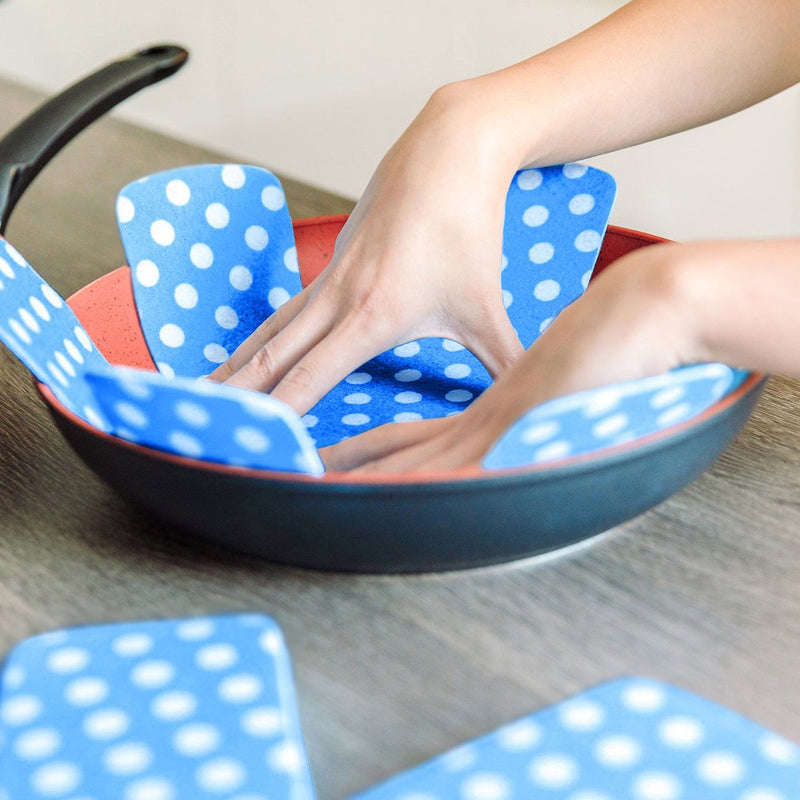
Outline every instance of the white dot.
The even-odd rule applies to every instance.
[[[128,197],[118,196],[116,204],[116,212],[118,221],[124,224],[129,222],[135,217],[135,207],[132,201]]]
[[[676,800],[682,795],[682,786],[676,777],[669,773],[650,772],[638,775],[632,786],[634,799],[639,800]]]
[[[239,323],[239,318],[237,313],[232,307],[225,305],[221,305],[215,311],[215,320],[217,324],[226,329],[230,330],[236,327]]]
[[[191,309],[196,306],[199,298],[197,290],[190,283],[182,283],[177,285],[174,291],[174,298],[178,306],[185,309]]]
[[[0,708],[0,718],[7,726],[21,726],[26,725],[34,721],[42,713],[42,704],[38,697],[31,695],[24,695],[11,698],[5,701]]]
[[[445,369],[444,373],[448,378],[455,379],[462,379],[470,375],[472,370],[467,364],[461,363],[449,364]]]
[[[64,696],[68,703],[75,706],[83,707],[93,705],[102,701],[109,695],[109,687],[105,680],[95,677],[86,677],[77,679],[68,684],[65,689]]]
[[[369,394],[362,392],[347,394],[343,399],[344,402],[351,405],[359,405],[368,403],[372,400]]]
[[[285,251],[283,259],[284,265],[289,272],[299,273],[299,267],[297,251],[296,247],[290,247]]]
[[[687,401],[686,403],[681,403],[670,408],[658,415],[656,419],[656,425],[659,427],[665,427],[676,423],[691,415],[692,407]]]
[[[549,216],[549,210],[544,205],[535,205],[526,209],[522,216],[522,220],[524,224],[530,227],[536,227],[540,226],[546,222]]]
[[[0,258],[0,272],[8,278],[13,280],[15,277],[15,273],[11,266],[4,259]]]
[[[8,243],[6,241],[5,246],[7,255],[13,259],[19,266],[26,267],[28,266],[26,261],[18,251]]]
[[[174,690],[157,695],[151,703],[150,709],[153,716],[163,721],[179,721],[192,715],[197,707],[197,699],[189,692],[181,690]]]
[[[131,673],[130,677],[133,684],[144,689],[154,689],[161,688],[171,681],[174,677],[175,673],[175,669],[173,665],[167,661],[161,660],[149,660],[141,663],[135,666]]]
[[[26,680],[26,671],[21,665],[13,664],[6,667],[0,678],[0,684],[5,691],[19,689]]]
[[[255,251],[261,251],[265,249],[269,242],[269,235],[264,227],[256,225],[252,225],[247,228],[245,232],[245,242],[249,248]]]
[[[502,290],[502,296],[504,308],[508,309],[513,302],[513,294],[508,290]]]
[[[594,230],[586,230],[577,235],[574,244],[576,249],[582,252],[592,252],[596,250],[600,247],[602,240],[601,234]]]
[[[560,710],[559,717],[560,724],[569,730],[581,732],[587,732],[596,729],[604,722],[605,712],[602,706],[597,703],[586,700],[569,702]],[[558,428],[558,423],[555,423]]]
[[[349,426],[361,426],[369,423],[370,419],[367,414],[353,413],[352,414],[348,414],[342,417],[342,423]]]
[[[153,753],[145,744],[136,742],[126,742],[112,747],[103,754],[103,764],[108,771],[114,774],[128,776],[141,772],[149,767],[153,759]]]
[[[595,438],[606,438],[622,432],[629,425],[630,420],[627,414],[623,413],[618,413],[598,421],[592,427],[592,433]]]
[[[422,395],[416,392],[410,391],[406,391],[396,394],[394,397],[395,402],[403,404],[411,404],[419,402],[422,400]]]
[[[209,723],[192,723],[182,727],[175,732],[172,741],[173,747],[184,756],[195,757],[207,755],[218,748],[222,738],[218,729]]]
[[[232,703],[247,703],[252,702],[263,692],[263,685],[261,680],[254,675],[248,674],[241,674],[227,677],[220,683],[218,691],[221,698],[227,702]]]
[[[69,384],[69,381],[67,379],[58,367],[51,362],[48,361],[46,366],[51,374],[55,379],[59,383],[66,388]]]
[[[180,431],[172,431],[167,438],[169,443],[176,452],[185,456],[196,458],[200,457],[203,452],[203,448],[201,444],[195,437]]]
[[[114,404],[114,408],[115,412],[123,422],[135,428],[143,428],[147,426],[149,421],[148,418],[141,409],[129,402],[121,401]]]
[[[508,266],[509,260],[508,262],[508,257],[504,254],[502,254],[501,259],[501,272],[505,270]]]
[[[196,268],[206,270],[214,263],[214,254],[210,247],[204,243],[196,242],[190,249],[190,261]]]
[[[304,766],[304,760],[302,754],[298,747],[293,742],[285,742],[272,748],[268,754],[267,760],[270,767],[273,771],[295,774]]]
[[[419,380],[422,374],[418,369],[405,369],[397,372],[394,376],[395,380],[402,382],[411,382]]]
[[[32,338],[26,329],[14,318],[9,318],[8,324],[14,334],[26,344],[31,344]]]
[[[31,787],[42,796],[53,797],[66,794],[76,789],[81,782],[82,778],[81,772],[77,765],[69,762],[51,762],[37,769],[31,777]]]
[[[111,648],[114,653],[123,657],[134,657],[143,655],[149,651],[153,646],[154,642],[150,635],[143,633],[136,632],[134,633],[124,634],[115,638],[111,644]]]
[[[558,281],[551,279],[544,279],[536,284],[533,291],[534,297],[541,302],[548,302],[557,298],[561,291],[561,287]]]
[[[267,299],[271,307],[276,310],[290,300],[290,294],[285,288],[279,287],[275,287],[269,291]]]
[[[31,296],[29,300],[31,306],[36,314],[45,322],[50,321],[51,317],[50,313],[44,304],[35,296]]]
[[[568,206],[571,213],[575,215],[583,215],[592,210],[595,204],[595,199],[591,194],[581,193],[583,194],[578,194],[571,198]]]
[[[185,339],[185,335],[183,331],[178,325],[171,323],[167,323],[161,327],[159,334],[159,338],[164,345],[171,348],[177,348],[183,346]]]
[[[116,709],[101,709],[90,714],[84,719],[83,729],[88,737],[99,740],[107,740],[115,738],[123,734],[128,730],[130,723],[129,717],[123,711]]]
[[[61,308],[64,302],[58,293],[51,287],[47,284],[42,284],[41,289],[42,293],[46,300],[55,308]]]
[[[697,774],[701,780],[714,786],[728,786],[740,782],[745,772],[745,767],[740,757],[732,753],[725,752],[707,753],[697,762]]]
[[[690,717],[672,717],[663,721],[658,728],[659,739],[669,746],[677,748],[689,748],[697,746],[702,740],[705,734],[703,725],[698,721]]]
[[[191,197],[191,192],[188,185],[183,181],[179,179],[174,179],[169,181],[166,187],[166,196],[170,203],[176,206],[183,206],[187,204]]]
[[[318,424],[319,420],[315,415],[309,414],[305,414],[301,419],[301,421],[306,428],[311,428]]]
[[[552,259],[554,254],[554,248],[552,244],[548,242],[541,242],[534,245],[529,249],[528,254],[529,260],[535,264],[542,264],[546,263]]]
[[[222,203],[216,202],[210,204],[205,211],[205,216],[206,220],[210,226],[216,229],[220,229],[224,228],[229,224],[230,216],[228,209]]]
[[[228,792],[238,789],[247,777],[243,766],[239,762],[229,758],[220,758],[205,763],[197,770],[196,779],[198,786],[208,792]]]
[[[84,358],[83,356],[75,345],[71,340],[65,338],[63,342],[65,348],[70,357],[78,364],[84,364]]]
[[[628,709],[635,712],[644,713],[654,712],[660,709],[664,705],[666,698],[663,689],[657,685],[639,684],[633,684],[625,689],[622,694],[622,702]]]
[[[216,343],[210,343],[203,348],[204,357],[209,361],[216,364],[220,364],[226,361],[229,356],[228,351],[222,346]]]
[[[244,185],[246,178],[246,174],[241,166],[233,164],[229,164],[222,167],[221,176],[223,182],[228,188],[235,189],[239,189]]]
[[[251,287],[253,280],[252,272],[244,266],[239,265],[233,267],[229,274],[229,282],[234,288],[240,291],[246,291]]]
[[[767,734],[760,739],[759,744],[759,750],[762,756],[769,761],[783,765],[794,765],[800,756],[800,749],[795,745],[786,739],[775,734]]]
[[[465,349],[464,345],[452,340],[448,339],[442,339],[442,348],[450,352],[455,352],[460,351]]]
[[[393,420],[395,422],[401,423],[402,422],[409,422],[421,420],[423,418],[421,414],[416,412],[401,412],[394,415]]]
[[[542,730],[535,722],[528,720],[523,720],[500,728],[497,733],[498,744],[504,751],[515,752],[529,750],[538,745],[542,737]]]
[[[19,736],[14,742],[14,750],[18,757],[24,760],[33,761],[52,757],[61,746],[61,735],[53,728],[37,728],[28,730]]]
[[[549,754],[536,757],[529,766],[529,776],[532,782],[544,788],[551,789],[562,789],[574,783],[578,770],[575,761],[566,755],[558,754]]]
[[[576,163],[567,163],[562,168],[562,172],[564,176],[570,179],[577,179],[583,177],[588,170],[588,166]]]
[[[123,800],[173,800],[176,796],[176,790],[173,784],[165,778],[159,777],[147,777],[131,783],[127,786]]]
[[[167,220],[159,219],[152,223],[150,230],[151,236],[155,243],[165,247],[171,245],[175,238],[175,232],[173,227]]]
[[[409,342],[394,348],[393,353],[398,356],[405,358],[417,355],[420,351],[420,345],[416,342]]]
[[[232,645],[224,643],[216,643],[205,646],[198,651],[196,657],[196,662],[199,667],[205,670],[212,671],[217,671],[226,669],[234,665],[238,660],[238,652]]]
[[[533,169],[528,169],[518,173],[516,178],[517,186],[523,190],[532,190],[538,188],[541,184],[543,180],[543,175],[539,170]]]
[[[269,210],[276,211],[283,207],[285,203],[285,197],[281,188],[273,185],[265,187],[261,194],[261,199],[263,206]]]
[[[261,431],[255,427],[247,426],[239,426],[234,430],[233,437],[238,445],[249,452],[256,453],[262,453],[267,451],[270,447],[270,439]]]
[[[473,398],[473,394],[469,391],[461,389],[457,389],[446,392],[445,399],[449,401],[449,402],[460,403],[466,402]]]
[[[77,647],[66,647],[50,652],[46,662],[47,669],[58,674],[68,674],[78,672],[82,670],[89,664],[90,658],[89,652],[83,648]]]
[[[605,736],[595,744],[594,755],[597,760],[606,767],[623,769],[631,767],[638,762],[641,756],[641,746],[632,736],[619,735]]]
[[[75,377],[77,373],[71,362],[59,351],[55,351],[54,356],[60,368],[71,377]]]
[[[583,289],[586,290],[591,280],[593,272],[593,268],[586,271],[581,277],[581,284]]]
[[[32,314],[24,308],[20,308],[18,311],[20,318],[29,330],[37,334],[40,330],[40,326]]]
[[[279,709],[271,707],[260,707],[251,710],[244,714],[241,720],[241,724],[244,731],[251,736],[255,737],[266,738],[277,735],[283,729],[283,715]]]
[[[208,619],[201,618],[190,620],[180,623],[176,630],[176,636],[183,641],[200,641],[208,638],[215,632],[215,627],[214,622]]]
[[[345,378],[345,382],[352,385],[359,385],[367,383],[371,381],[372,377],[369,373],[363,372],[353,372]]]
[[[755,787],[748,790],[739,796],[738,800],[790,800],[781,792],[765,787]]]
[[[210,421],[210,415],[207,410],[195,402],[183,400],[178,402],[175,407],[175,413],[177,417],[187,424],[198,428],[207,426]]]
[[[458,747],[442,755],[438,760],[441,765],[447,770],[451,772],[459,772],[470,768],[477,762],[478,756],[478,752],[475,746],[470,744],[466,744]]]
[[[462,782],[460,794],[463,800],[504,800],[511,797],[512,791],[510,783],[504,776],[494,773],[477,773],[468,777]]]
[[[538,449],[533,453],[532,460],[536,463],[540,463],[552,460],[556,460],[566,457],[571,452],[571,445],[569,441],[563,440],[558,440],[545,445]]]

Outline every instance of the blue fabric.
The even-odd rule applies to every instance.
[[[213,800],[236,797],[251,800],[312,800],[314,792],[301,735],[289,657],[280,630],[271,619],[254,614],[106,625],[65,630],[34,637],[12,650],[2,676],[0,773],[3,777],[2,800],[78,799],[97,800]]]
[[[519,467],[549,462],[563,458],[594,453],[600,450],[633,441],[638,438],[686,421],[702,413],[731,389],[741,373],[723,364],[709,363],[695,365],[648,378],[581,392],[557,398],[533,408],[512,425],[485,456],[483,466],[488,469]]]
[[[104,430],[108,430],[108,423],[103,417],[88,386],[83,379],[83,373],[88,367],[100,373],[108,368],[108,364],[64,300],[25,260],[9,243],[0,238],[0,340],[23,362],[39,381],[49,386],[61,404],[79,417]]]
[[[358,795],[352,800],[528,800],[535,797],[550,800],[796,800],[800,783],[800,748],[732,711],[694,695],[658,682],[640,678],[626,678],[606,683],[583,694],[512,723]]]
[[[282,197],[277,179],[268,172],[251,167],[201,165],[158,174],[124,188],[117,203],[121,234],[132,271],[135,298],[145,336],[160,370],[197,377],[217,366],[202,353],[229,354],[274,308],[300,290],[291,224],[283,203],[278,210],[265,210],[264,191],[277,201]],[[509,315],[525,347],[535,340],[553,317],[584,291],[595,263],[615,194],[615,182],[607,173],[581,165],[570,165],[518,172],[511,184],[507,199],[502,258],[502,288]],[[491,383],[488,373],[475,357],[458,344],[437,338],[407,343],[372,360],[329,392],[304,419],[318,446],[328,445],[386,422],[444,416],[462,410]],[[247,245],[245,232],[254,225],[262,226],[269,244],[257,252]],[[207,209],[221,206],[229,210],[229,222],[218,229],[209,223]],[[231,271],[246,263],[249,288],[232,290]],[[237,189],[226,184],[225,172],[238,175]],[[192,248],[202,244],[204,259],[192,256]],[[180,303],[180,286],[189,302]]]
[[[187,457],[253,468],[320,475],[325,471],[320,458],[298,416],[289,407],[267,395],[211,382],[176,377],[169,380],[158,373],[117,368],[101,374],[88,374],[87,379],[105,416],[109,420],[116,435],[129,441],[170,451]]]

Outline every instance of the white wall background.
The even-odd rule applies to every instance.
[[[161,41],[182,43],[193,53],[191,63],[175,78],[128,101],[118,115],[223,151],[239,161],[255,161],[353,198],[359,195],[378,161],[437,85],[511,64],[567,37],[621,6],[621,0],[319,0],[137,0],[125,3],[103,0],[0,0],[0,74],[52,91],[122,53]],[[800,235],[800,89],[796,88],[738,116],[699,130],[595,160],[613,173],[620,187],[613,222],[680,239],[716,237]],[[619,114],[625,114],[624,97],[620,97]]]

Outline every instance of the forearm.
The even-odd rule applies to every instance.
[[[445,93],[479,131],[486,130],[493,146],[517,167],[528,164],[539,165],[576,160],[649,140],[707,123],[749,106],[800,81],[800,8],[791,0],[634,0],[596,25],[553,48],[507,69],[447,87]]]

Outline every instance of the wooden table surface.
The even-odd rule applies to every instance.
[[[637,674],[663,679],[736,709],[800,742],[800,418],[797,381],[772,379],[748,426],[715,466],[685,490],[644,515],[570,551],[520,563],[461,572],[412,576],[360,576],[322,573],[278,566],[187,540],[126,503],[83,465],[56,431],[25,369],[0,347],[0,648],[4,652],[25,637],[61,626],[245,610],[269,613],[283,627],[292,653],[306,740],[320,800],[339,799],[501,724],[615,676]],[[20,203],[6,236],[64,296],[124,262],[113,214],[115,194],[126,182],[155,171],[192,163],[226,160],[223,156],[110,118],[97,122],[47,168]],[[351,202],[288,180],[286,190],[294,218],[349,211]],[[39,102],[39,94],[0,79],[0,128],[7,129]]]

